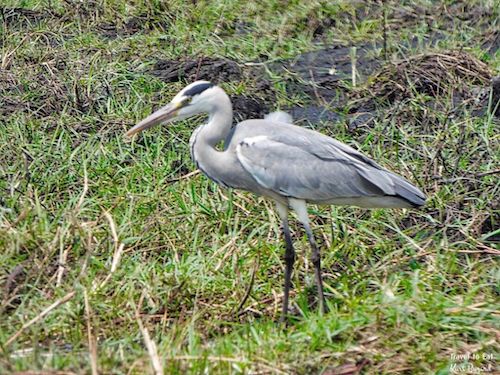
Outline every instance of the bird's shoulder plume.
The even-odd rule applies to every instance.
[[[276,111],[268,114],[264,116],[264,119],[271,121],[287,123],[291,124],[293,123],[293,119],[291,115],[283,111]]]

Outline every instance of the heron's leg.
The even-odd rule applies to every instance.
[[[303,200],[293,199],[289,199],[290,204],[293,209],[297,214],[299,221],[303,224],[310,245],[312,250],[311,260],[314,266],[315,270],[315,275],[318,292],[319,302],[320,306],[320,310],[322,313],[326,312],[326,304],[324,295],[322,278],[321,269],[321,259],[319,250],[309,223],[309,218],[308,218],[306,202]]]
[[[282,229],[285,240],[285,257],[284,255],[285,263],[285,275],[284,292],[282,310],[282,314],[280,320],[282,322],[284,322],[286,318],[288,313],[289,297],[289,292],[291,285],[291,277],[293,269],[293,265],[295,260],[295,254],[289,228],[288,219],[288,207],[278,202],[276,204],[279,215],[281,219],[282,225]]]

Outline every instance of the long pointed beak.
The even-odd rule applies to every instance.
[[[171,119],[177,115],[177,111],[181,106],[177,103],[170,103],[156,111],[141,121],[133,127],[126,132],[125,136],[130,137],[147,129],[151,127]]]

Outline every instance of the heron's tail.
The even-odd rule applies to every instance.
[[[277,122],[280,122],[292,124],[293,123],[293,119],[291,115],[283,111],[276,111],[268,114],[264,116],[264,119]]]
[[[392,180],[394,184],[394,188],[396,195],[404,199],[408,202],[414,207],[419,207],[424,205],[426,201],[426,197],[424,193],[419,189],[401,177],[392,173],[390,173],[392,176]]]
[[[424,205],[426,201],[426,196],[421,190],[402,177],[380,167],[378,168],[359,168],[358,172],[371,192],[376,195],[397,197],[407,202],[409,206],[407,207],[419,207]]]

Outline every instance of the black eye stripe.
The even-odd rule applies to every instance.
[[[201,83],[196,85],[192,87],[186,91],[184,93],[185,96],[193,97],[194,96],[201,93],[207,89],[212,87],[215,86],[211,83],[210,82],[206,83]]]

